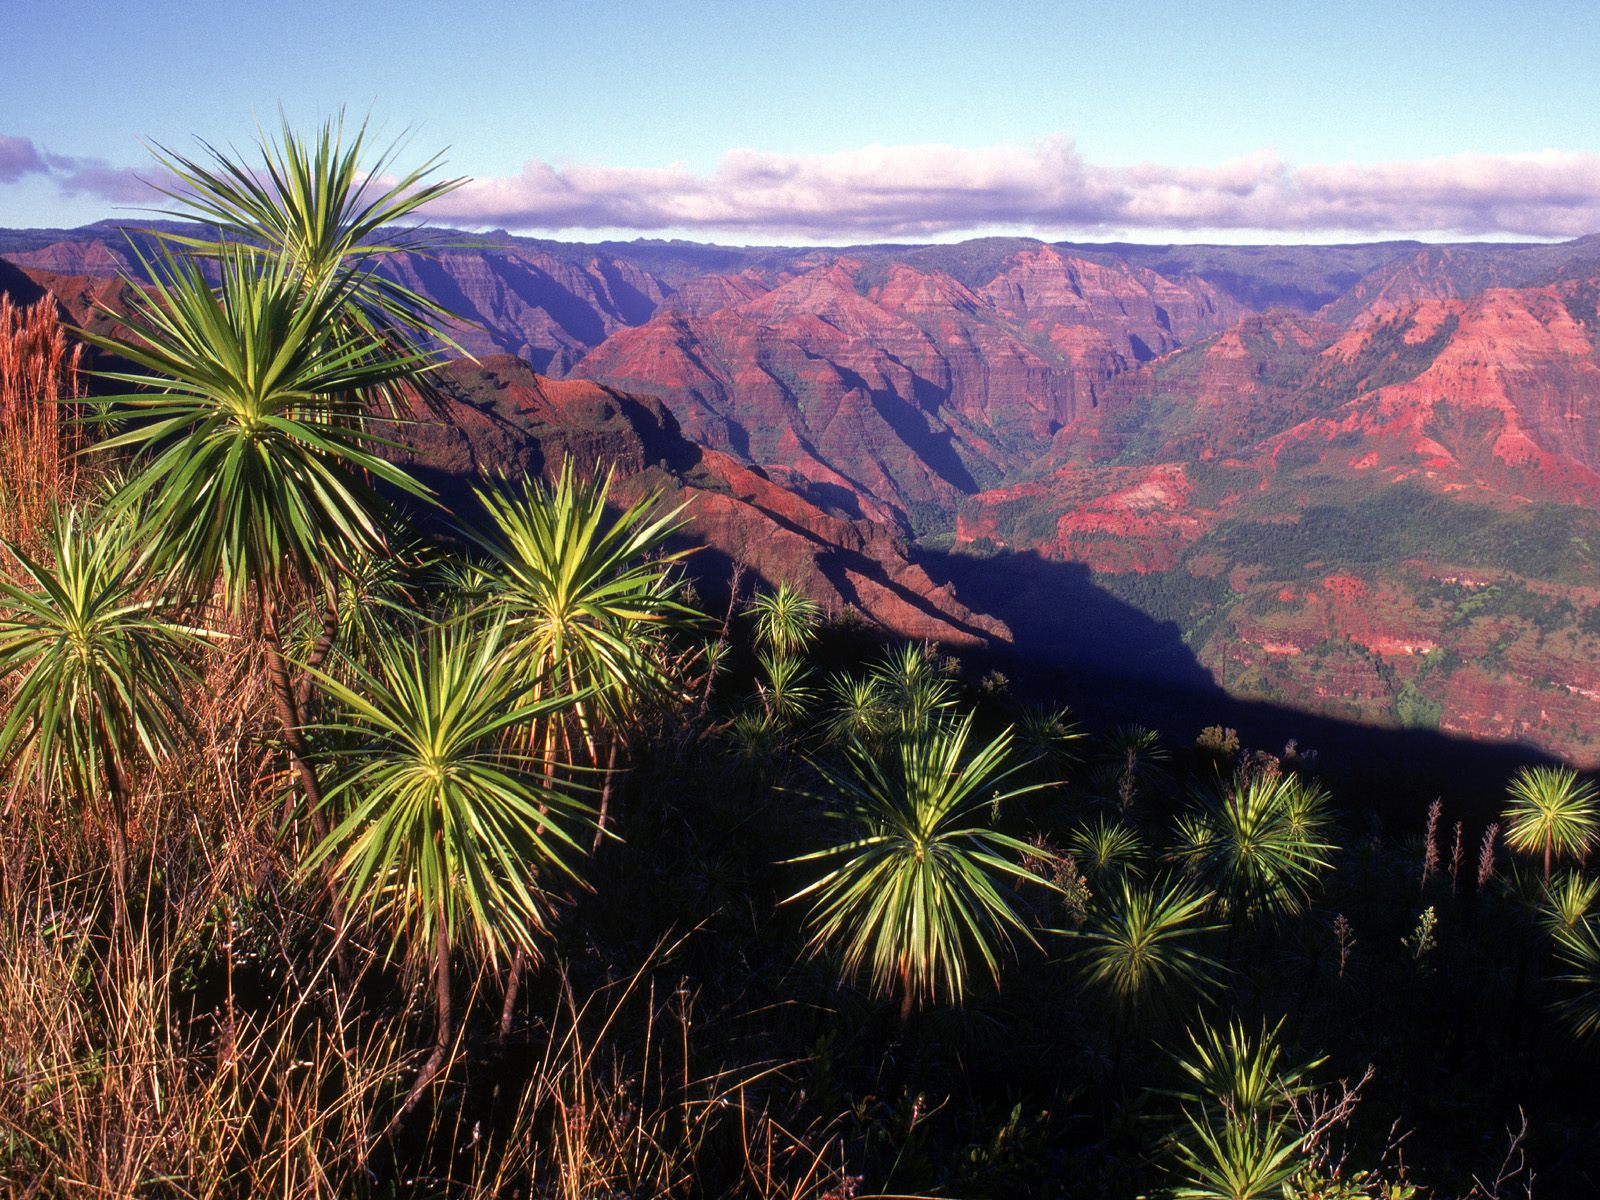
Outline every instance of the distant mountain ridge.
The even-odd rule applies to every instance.
[[[524,465],[541,442],[586,444],[583,422],[607,407],[654,415],[629,436],[676,445],[671,487],[739,501],[696,500],[725,551],[895,629],[970,643],[1018,634],[1023,655],[1114,670],[1118,655],[1092,623],[1038,622],[1010,603],[1049,604],[1051,563],[1083,565],[1096,585],[1148,615],[1166,650],[1126,657],[1156,671],[1180,643],[1228,690],[1345,717],[1526,741],[1600,763],[1600,236],[1553,244],[1278,246],[1079,245],[994,237],[950,245],[747,249],[663,241],[575,244],[489,233],[390,264],[395,275],[469,319],[454,336],[483,362],[452,371],[474,399],[457,416],[476,457]],[[0,254],[33,278],[100,277],[71,284],[83,298],[132,261],[115,226],[71,231],[0,231]],[[1013,588],[961,590],[986,560],[1038,576]],[[506,396],[588,397],[560,410]]]

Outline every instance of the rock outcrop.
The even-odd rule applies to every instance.
[[[712,575],[731,561],[743,562],[767,582],[789,581],[837,614],[850,609],[887,631],[903,636],[968,647],[1009,639],[1003,624],[968,610],[947,586],[937,586],[913,559],[908,545],[880,524],[834,516],[725,453],[701,447],[684,438],[672,414],[657,398],[633,395],[585,380],[554,380],[537,375],[521,360],[505,356],[452,364],[444,378],[453,397],[443,414],[417,414],[417,424],[404,427],[400,435],[410,448],[399,457],[440,490],[461,496],[485,476],[550,475],[569,456],[583,468],[615,471],[619,497],[628,502],[658,492],[665,506],[685,505],[688,539],[707,548]]]

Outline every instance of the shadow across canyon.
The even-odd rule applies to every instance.
[[[1542,751],[1523,745],[1470,740],[1428,730],[1367,725],[1228,694],[1196,658],[1174,623],[1157,620],[1095,584],[1087,566],[1048,560],[1031,551],[982,557],[922,550],[915,557],[936,583],[950,583],[968,608],[1003,620],[1013,633],[1014,645],[993,650],[994,665],[1006,674],[1018,699],[1069,705],[1075,716],[1093,728],[1136,723],[1159,729],[1172,747],[1189,744],[1207,726],[1233,727],[1247,748],[1279,752],[1290,739],[1318,754],[1318,770],[1328,781],[1341,807],[1353,816],[1369,814],[1395,824],[1422,826],[1428,804],[1436,797],[1444,799],[1447,817],[1480,824],[1496,818],[1505,804],[1505,781],[1521,764],[1555,761]]]

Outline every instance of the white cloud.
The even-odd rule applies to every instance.
[[[1007,226],[1043,232],[1113,230],[1246,230],[1306,234],[1320,231],[1566,237],[1600,230],[1600,155],[1560,151],[1498,156],[1473,155],[1381,164],[1288,164],[1267,150],[1201,169],[1146,163],[1117,168],[1088,163],[1064,135],[1033,144],[968,148],[940,145],[873,146],[827,155],[782,155],[743,149],[728,152],[712,172],[697,174],[681,167],[619,168],[587,164],[562,167],[531,160],[517,176],[476,180],[433,207],[434,219],[530,230],[696,230],[812,237],[932,236]]]
[[[1268,149],[1202,168],[1150,163],[1111,167],[1088,162],[1064,134],[1027,146],[874,145],[838,153],[802,156],[733,149],[708,173],[680,166],[628,167],[582,164],[560,166],[532,159],[514,176],[474,180],[430,207],[435,222],[539,231],[679,232],[765,239],[788,237],[842,240],[950,237],[997,230],[1087,236],[1194,233],[1302,240],[1311,235],[1569,237],[1600,231],[1600,154],[1552,150],[1512,155],[1468,154],[1409,162],[1290,164]],[[0,135],[0,184],[43,175],[64,192],[122,203],[159,200],[141,173],[96,159],[55,156],[24,137]]]

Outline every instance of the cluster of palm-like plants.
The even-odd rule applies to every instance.
[[[821,616],[819,605],[784,581],[775,590],[759,592],[751,602],[758,663],[762,677],[758,681],[762,714],[767,723],[780,729],[791,728],[808,712],[817,698],[817,691],[811,682],[811,671],[803,656],[815,640]]]
[[[101,376],[122,391],[97,398],[98,453],[126,464],[104,516],[65,518],[48,567],[18,554],[30,586],[4,584],[0,671],[21,674],[0,752],[83,804],[105,789],[121,907],[130,771],[173,743],[200,621],[220,611],[260,639],[280,734],[317,838],[302,869],[329,881],[344,907],[391,931],[394,947],[432,977],[439,1035],[419,1086],[440,1069],[452,1034],[452,956],[463,948],[488,961],[527,962],[551,927],[550,880],[572,877],[594,816],[556,763],[600,765],[599,738],[616,738],[636,706],[668,686],[652,637],[687,616],[664,543],[677,526],[649,497],[613,518],[609,477],[580,483],[570,461],[555,484],[485,490],[487,561],[463,573],[476,587],[454,606],[403,604],[396,499],[430,504],[429,493],[389,459],[375,424],[425,392],[443,311],[380,271],[384,255],[420,246],[421,234],[386,232],[460,181],[425,182],[435,163],[383,184],[391,155],[368,159],[365,128],[348,137],[334,120],[308,143],[285,127],[254,169],[208,146],[201,160],[159,152],[183,186],[172,198],[208,235],[166,234],[114,335],[79,334],[128,365]]]
[[[125,332],[104,336],[80,331],[83,339],[134,366],[104,376],[133,390],[100,398],[101,421],[111,432],[96,449],[131,457],[136,471],[114,504],[143,515],[147,564],[204,603],[214,596],[262,635],[280,730],[312,813],[323,799],[305,735],[307,720],[285,647],[295,608],[319,608],[327,639],[313,657],[325,658],[338,628],[338,581],[363,556],[383,552],[394,525],[393,505],[378,485],[426,501],[426,490],[386,460],[371,424],[377,404],[419,384],[431,362],[413,334],[437,310],[382,278],[377,265],[389,246],[374,235],[458,182],[420,185],[420,172],[387,189],[377,183],[384,160],[368,164],[363,131],[346,141],[340,121],[329,121],[312,147],[285,125],[277,143],[263,137],[261,172],[209,148],[209,164],[162,152],[182,183],[175,213],[213,228],[211,239],[169,234],[155,259],[141,262],[149,283],[134,289],[130,310],[116,315]]]
[[[122,943],[135,948],[129,866],[141,788],[187,747],[189,708],[221,643],[258,653],[273,711],[248,739],[274,768],[253,800],[288,893],[303,883],[337,932],[284,936],[289,965],[307,942],[326,960],[298,999],[274,1064],[298,1062],[299,1014],[333,996],[341,1031],[384,1002],[390,962],[432,993],[433,1038],[405,1099],[393,1087],[405,1054],[386,1054],[382,1091],[404,1115],[444,1071],[483,980],[503,982],[500,1035],[506,1041],[524,972],[555,956],[559,914],[580,911],[587,964],[610,977],[623,944],[660,914],[594,915],[586,888],[670,892],[674,863],[645,834],[705,845],[716,868],[739,855],[794,875],[787,901],[804,933],[755,913],[727,958],[741,996],[772,985],[749,965],[811,955],[899,1010],[902,1040],[918,1007],[965,1004],[1024,969],[1049,997],[1035,1012],[1079,1066],[1087,1050],[1059,1028],[1111,1013],[1116,1062],[1092,1103],[1109,1112],[1165,1099],[1170,1133],[1144,1138],[1145,1165],[1190,1200],[1366,1193],[1325,1189],[1302,1102],[1313,1064],[1286,1063],[1283,1012],[1339,1008],[1353,933],[1326,893],[1340,856],[1327,794],[1296,758],[1246,757],[1224,736],[1208,737],[1207,786],[1182,789],[1183,756],[1142,725],[1118,728],[1077,761],[1081,733],[1063,709],[1037,705],[990,725],[992,688],[968,690],[929,645],[899,644],[827,675],[832,637],[815,602],[787,584],[752,600],[744,712],[711,711],[717,671],[747,657],[720,640],[703,682],[687,686],[672,638],[697,620],[679,574],[682,509],[630,492],[599,464],[564,461],[551,480],[485,482],[466,554],[413,538],[398,509],[433,500],[386,452],[396,416],[418,413],[449,315],[385,273],[383,256],[424,245],[424,234],[391,229],[456,184],[400,172],[333,121],[307,142],[285,129],[249,167],[220,152],[158,155],[182,186],[173,199],[201,232],[163,235],[117,334],[88,339],[120,360],[92,423],[102,459],[116,459],[101,502],[66,504],[39,541],[0,545],[0,768],[60,826],[80,817],[103,835]],[[1553,1009],[1583,1041],[1600,1034],[1600,887],[1582,865],[1600,830],[1594,787],[1567,769],[1529,768],[1512,779],[1506,844],[1537,864],[1518,875],[1538,947],[1554,946]],[[683,1095],[682,1115],[750,1103],[718,1064],[707,1087],[691,1078],[689,973],[673,992],[684,1043],[666,1069],[648,1058],[637,1080],[616,1064],[609,1094],[638,1154],[661,1129],[635,1121],[645,1076]],[[589,1147],[596,1125],[571,976],[561,978],[574,1038],[545,1059],[573,1059],[571,1080],[529,1090],[563,1109],[522,1123],[530,1156],[549,1131]],[[216,1015],[215,1069],[241,1091],[233,1008],[238,896],[197,901],[224,914],[181,945],[225,945],[228,1011]],[[1385,996],[1420,990],[1444,941],[1432,904],[1413,938],[1377,937],[1378,915],[1360,912],[1363,954],[1381,940],[1398,966]],[[1423,892],[1488,924],[1496,826],[1485,839],[1477,894],[1466,896],[1459,825],[1448,881],[1430,841]],[[666,769],[695,769],[707,795],[613,804],[614,782],[636,761]],[[727,804],[723,733],[761,763]],[[45,904],[7,946],[45,945],[62,926]],[[824,1059],[837,1046],[769,1023],[761,1036],[793,1046]],[[1304,964],[1291,988],[1251,970],[1251,956]],[[1007,1154],[1021,1105],[991,1144],[968,1148],[968,1164]],[[624,835],[661,869],[636,873],[624,855],[594,853]],[[351,940],[372,974],[327,985]],[[1170,1062],[1138,1051],[1187,1030],[1187,1048]],[[909,1140],[931,1119],[918,1095],[898,1133]],[[700,897],[690,922],[720,922],[726,906]],[[406,1048],[416,1007],[408,993],[394,1008]],[[1054,948],[1060,961],[1017,963],[1024,950]],[[809,1021],[781,992],[767,1009]],[[1406,878],[1405,919],[1415,918],[1415,878]],[[663,728],[656,756],[629,757]],[[673,1189],[694,1190],[672,1162]],[[578,1174],[549,1185],[584,1191]],[[791,1194],[821,1190],[808,1174]]]
[[[1542,885],[1527,884],[1527,901],[1538,913],[1539,923],[1552,939],[1557,970],[1554,981],[1559,990],[1554,1009],[1579,1041],[1592,1044],[1600,1032],[1600,920],[1595,911],[1600,882],[1582,872],[1581,866],[1600,837],[1600,796],[1593,782],[1582,778],[1570,767],[1536,765],[1521,768],[1508,783],[1509,802],[1504,814],[1507,845],[1516,852],[1538,856],[1542,866]],[[1553,874],[1556,861],[1578,860],[1580,868]]]

